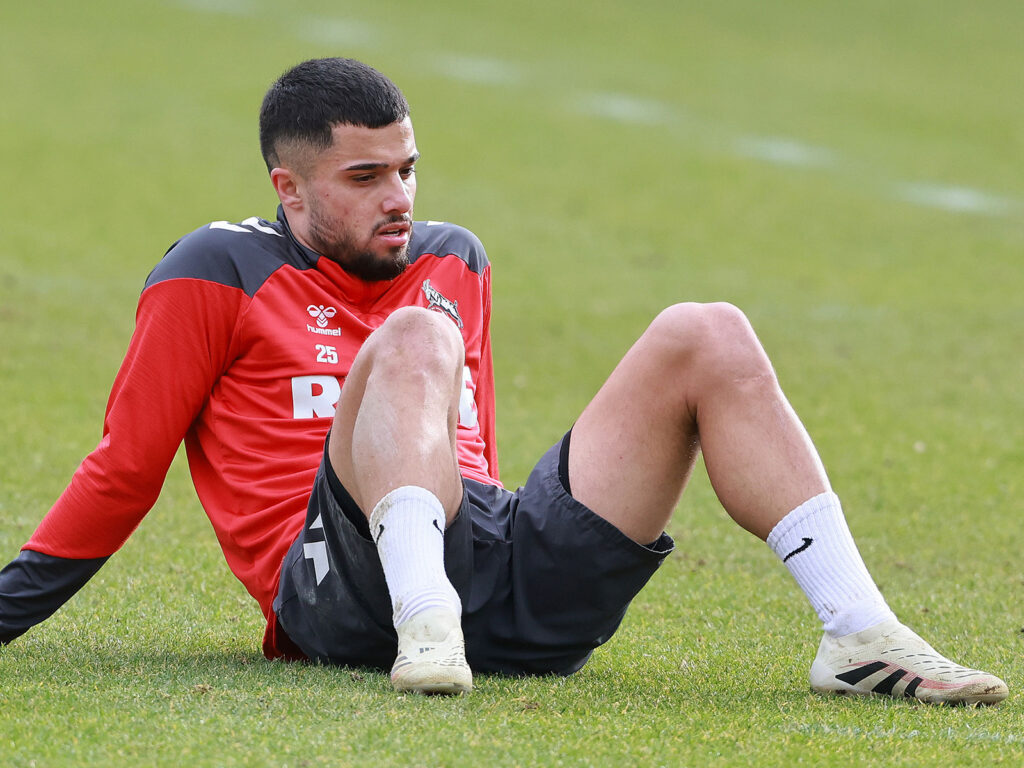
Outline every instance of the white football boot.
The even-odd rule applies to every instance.
[[[956,664],[937,653],[931,646],[910,629],[893,619],[862,631],[836,638],[825,633],[810,671],[811,690],[822,693],[877,695],[914,698],[929,703],[960,704],[995,704],[1008,697],[1007,683],[992,675]]]
[[[396,660],[391,671],[391,680],[395,689],[403,692],[454,694],[469,693],[472,689],[472,674],[465,657],[464,640],[460,618],[454,611],[442,608],[429,608],[404,621],[397,629],[398,639],[398,651]]]

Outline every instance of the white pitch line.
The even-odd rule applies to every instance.
[[[998,216],[1005,216],[1024,209],[1024,201],[997,195],[968,187],[925,183],[887,182],[888,197],[915,204],[949,211]],[[792,138],[773,136],[741,135],[732,140],[732,150],[737,156],[785,167],[831,170],[840,173],[844,164],[841,155],[828,148],[808,144]],[[622,123],[649,126],[677,126],[686,120],[686,114],[667,103],[616,93],[589,93],[575,100],[576,107],[581,113]]]
[[[888,197],[915,204],[955,212],[1001,216],[1024,210],[1024,201],[996,195],[969,187],[907,182],[885,182]],[[732,139],[732,150],[737,156],[785,167],[819,169],[841,172],[844,163],[841,155],[830,149],[811,145],[789,137],[742,135]],[[646,126],[668,126],[679,125],[688,121],[688,115],[669,103],[636,97],[628,94],[596,92],[583,94],[572,101],[578,111],[591,116],[608,119],[621,123]]]
[[[257,15],[258,10],[253,3],[248,0],[175,0],[177,5],[191,10],[209,13],[248,17]]]
[[[684,121],[687,116],[671,105],[662,101],[641,98],[627,94],[606,92],[583,93],[573,100],[578,110],[589,115],[610,119],[621,123],[654,126],[675,124]]]
[[[1024,211],[1024,200],[997,195],[969,187],[918,182],[883,182],[889,198],[952,212],[1004,216]],[[671,127],[695,123],[689,114],[672,103],[616,92],[582,92],[568,99],[578,112],[628,125]],[[784,167],[841,170],[843,163],[839,154],[827,148],[810,145],[790,137],[741,135],[731,139],[732,151],[738,156]],[[435,61],[434,71],[448,79],[485,85],[516,86],[525,84],[528,78],[520,64],[496,58],[457,54],[448,54]],[[381,35],[373,25],[357,20],[326,17],[307,16],[298,18],[296,29],[299,37],[311,42],[364,48],[378,44]],[[200,12],[253,16],[258,10],[252,0],[174,0],[180,6]]]
[[[522,84],[525,78],[522,68],[515,64],[499,59],[466,55],[450,54],[442,57],[437,61],[434,67],[438,73],[450,79],[477,84],[487,84],[511,86]]]
[[[1017,208],[1022,207],[1020,201],[994,195],[979,190],[961,186],[952,186],[924,183],[897,183],[894,188],[894,194],[898,199],[917,204],[951,211],[993,215],[1007,215]]]
[[[375,45],[379,38],[379,34],[375,26],[357,20],[325,17],[306,16],[299,19],[296,26],[297,33],[300,38],[309,42],[333,45],[360,47],[364,48]]]
[[[810,168],[829,168],[837,165],[837,157],[833,151],[820,147],[812,146],[789,138],[762,136],[742,136],[735,141],[734,148],[739,155],[771,163],[777,165]]]

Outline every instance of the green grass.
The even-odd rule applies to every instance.
[[[808,693],[805,675],[817,641],[814,617],[772,554],[728,522],[699,471],[671,527],[678,549],[636,601],[618,635],[569,679],[479,677],[473,695],[455,700],[395,696],[380,673],[264,662],[259,611],[228,571],[179,457],[157,506],[121,552],[56,616],[0,652],[0,761],[13,766],[132,765],[1020,765],[1023,761],[1024,519],[1024,99],[1020,94],[1024,6],[1011,0],[950,4],[923,2],[642,2],[372,3],[167,0],[44,1],[5,9],[0,29],[3,171],[0,204],[0,561],[13,557],[99,436],[102,408],[133,324],[134,303],[146,274],[173,239],[210,220],[273,214],[276,202],[257,153],[255,116],[264,88],[284,69],[307,56],[345,54],[364,58],[397,79],[411,100],[420,151],[418,216],[461,222],[482,236],[494,264],[496,358],[502,474],[507,486],[521,483],[536,458],[570,423],[657,310],[679,300],[730,300],[747,310],[825,460],[866,560],[897,612],[946,653],[1004,676],[1012,696],[996,709],[934,709],[900,701],[824,699]]]

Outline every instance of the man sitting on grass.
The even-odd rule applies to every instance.
[[[138,306],[137,326],[108,403],[102,438],[16,559],[0,573],[0,641],[7,643],[56,611],[121,546],[156,500],[176,448],[184,439],[194,483],[232,570],[259,603],[267,620],[265,655],[390,669],[397,690],[464,693],[472,688],[472,670],[517,674],[574,673],[617,629],[630,602],[674,547],[665,530],[701,451],[714,491],[733,520],[766,542],[789,569],[825,626],[809,680],[814,691],[915,697],[928,702],[996,703],[1008,695],[1002,680],[944,659],[893,615],[859,556],[818,455],[779,386],[771,365],[744,314],[729,304],[678,304],[659,313],[568,432],[541,458],[523,488],[511,493],[498,483],[490,338],[490,267],[480,242],[464,228],[412,219],[418,152],[406,101],[392,81],[353,59],[306,61],[282,75],[265,96],[260,115],[261,148],[280,203],[276,221],[214,222],[177,241],[149,276]]]

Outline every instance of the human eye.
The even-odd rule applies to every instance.
[[[405,179],[412,177],[415,173],[415,165],[410,165],[400,169],[399,173],[402,178]]]

